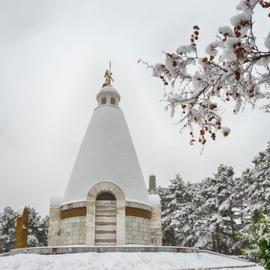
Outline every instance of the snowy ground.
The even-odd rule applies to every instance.
[[[225,266],[227,270],[230,269],[241,266],[240,270],[263,270],[263,267],[257,266],[249,266],[254,263],[251,263],[228,257],[204,253],[156,253],[124,253],[117,252],[113,253],[83,253],[59,255],[47,255],[23,254],[5,257],[0,257],[0,269],[3,270],[71,270],[131,270],[161,270],[205,268],[217,267],[219,269]]]

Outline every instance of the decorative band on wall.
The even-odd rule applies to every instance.
[[[151,220],[151,211],[150,211],[143,209],[131,207],[126,207],[126,208],[125,212],[126,216],[130,216],[139,217]],[[79,208],[75,208],[64,210],[62,210],[60,215],[61,219],[63,219],[81,216],[86,216],[86,207],[77,207]]]
[[[79,208],[75,208],[64,210],[62,210],[60,215],[61,219],[76,217],[81,216],[86,216],[86,207],[77,207]]]
[[[126,207],[126,216],[130,216],[139,217],[147,219],[149,219],[150,221],[151,217],[151,211],[150,211],[143,209],[131,207]]]

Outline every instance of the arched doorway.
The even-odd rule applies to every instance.
[[[95,245],[100,246],[116,246],[116,214],[117,213],[116,208],[116,198],[113,193],[109,192],[102,192],[97,195],[96,199],[95,220]]]

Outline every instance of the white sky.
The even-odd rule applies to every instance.
[[[87,0],[23,0],[0,0],[0,192],[0,208],[10,205],[15,208],[25,205],[30,205],[38,209],[43,214],[48,214],[49,200],[52,195],[64,193],[80,144],[96,103],[95,96],[102,84],[104,72],[110,59],[112,60],[114,83],[122,98],[120,105],[124,111],[146,181],[150,174],[155,174],[159,184],[165,186],[178,171],[186,181],[195,182],[211,175],[220,163],[231,165],[235,168],[237,175],[250,164],[254,156],[260,151],[264,149],[269,138],[269,115],[247,108],[246,113],[235,116],[228,112],[224,113],[225,124],[232,128],[231,136],[227,139],[219,138],[216,143],[208,144],[201,156],[199,146],[192,147],[188,143],[189,136],[179,134],[180,126],[176,124],[177,118],[171,119],[168,113],[164,112],[164,105],[161,101],[163,88],[159,80],[151,77],[151,73],[142,65],[137,64],[137,60],[141,58],[151,63],[163,61],[164,56],[160,51],[173,51],[180,45],[188,43],[193,24],[198,24],[201,29],[199,47],[204,48],[207,43],[213,40],[218,27],[229,23],[230,17],[235,14],[235,6],[239,1],[196,0],[191,1],[171,0],[164,1],[150,0],[123,1]],[[263,42],[262,36],[266,36],[266,15],[260,11],[256,17],[255,31]]]

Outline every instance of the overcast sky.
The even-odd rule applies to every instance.
[[[194,24],[198,24],[201,28],[199,47],[203,48],[214,39],[217,27],[228,24],[238,1],[232,0],[221,1],[213,0],[182,1],[178,0],[159,1],[155,0],[117,1],[91,0],[0,0],[0,192],[0,209],[9,205],[16,208],[26,205],[34,206],[43,214],[48,214],[50,196],[64,193],[79,147],[96,104],[95,97],[102,85],[104,72],[111,58],[114,83],[122,97],[120,105],[125,114],[146,181],[150,174],[155,174],[159,185],[166,186],[176,173],[180,173],[185,181],[195,182],[213,174],[220,163],[231,165],[235,168],[236,175],[251,164],[253,157],[260,151],[264,149],[269,138],[269,115],[249,108],[242,114],[235,116],[228,112],[224,112],[225,125],[231,127],[232,131],[230,138],[218,138],[217,142],[208,144],[201,156],[201,146],[189,146],[187,134],[179,135],[180,126],[176,124],[178,118],[171,119],[168,113],[164,111],[164,103],[161,102],[163,89],[159,80],[151,77],[151,72],[142,65],[137,64],[137,60],[141,58],[151,63],[161,62],[164,57],[161,51],[174,51],[179,45],[187,44]],[[256,33],[261,37],[267,30],[265,16],[256,16]]]

